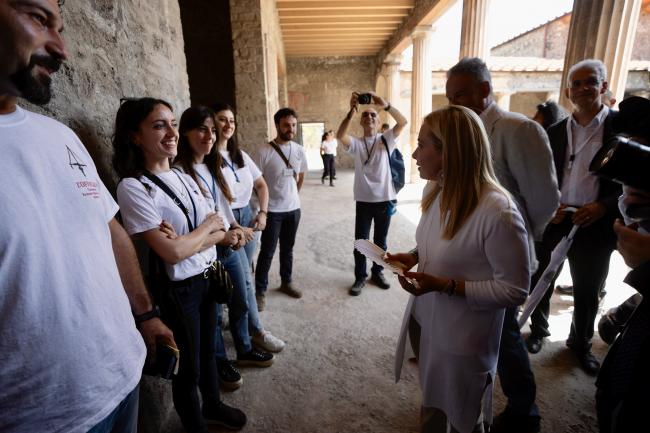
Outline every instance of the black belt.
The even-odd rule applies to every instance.
[[[183,280],[177,281],[170,281],[171,287],[182,287],[198,281],[206,280],[210,277],[212,268],[208,267],[202,272],[191,277],[189,277]]]

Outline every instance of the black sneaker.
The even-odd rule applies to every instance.
[[[228,390],[234,391],[242,386],[243,380],[239,371],[234,367],[233,363],[229,360],[217,360],[217,371],[219,378],[219,382],[222,387]]]
[[[264,367],[268,367],[272,365],[274,356],[270,353],[255,349],[253,349],[249,352],[241,355],[237,355],[237,365],[241,366]]]
[[[385,290],[390,288],[390,285],[386,280],[383,274],[384,273],[373,273],[371,277],[371,281],[380,288]]]
[[[219,402],[218,406],[207,408],[205,404],[202,409],[203,417],[207,425],[218,425],[231,430],[239,430],[243,428],[247,421],[246,415],[241,410],[227,405],[222,402]]]
[[[355,280],[354,284],[352,286],[349,290],[349,294],[352,296],[357,296],[361,294],[361,291],[365,284],[365,281],[362,279],[358,280]]]

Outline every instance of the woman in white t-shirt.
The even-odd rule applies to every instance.
[[[171,170],[170,161],[177,153],[178,135],[175,118],[169,103],[153,98],[127,99],[118,110],[113,141],[114,151],[114,167],[121,180],[116,191],[125,228],[132,237],[143,240],[164,263],[166,282],[156,289],[164,320],[172,329],[180,353],[179,372],[172,379],[173,402],[186,432],[207,432],[206,422],[213,422],[238,430],[247,423],[244,413],[221,402],[215,361],[216,304],[209,292],[209,268],[217,257],[214,246],[226,237],[222,219],[213,212],[212,204],[203,195],[192,177]],[[197,393],[197,386],[201,389],[202,407]]]
[[[422,207],[423,213],[416,232],[417,247],[410,253],[389,255],[388,259],[398,262],[406,270],[418,264],[417,272],[406,272],[399,280],[403,288],[412,294],[405,312],[396,358],[396,377],[399,378],[407,336],[417,341],[411,321],[416,320],[421,330],[419,341],[419,370],[422,393],[421,432],[446,432],[450,424],[452,433],[482,432],[481,403],[486,423],[491,423],[491,392],[495,377],[501,330],[505,308],[523,304],[528,292],[529,276],[527,235],[522,217],[509,195],[497,182],[493,170],[488,139],[479,116],[467,108],[451,105],[430,114],[425,118],[418,137],[418,146],[414,154],[421,177],[430,181],[423,193]]]
[[[262,327],[251,282],[249,262],[246,253],[246,247],[254,240],[254,229],[249,226],[263,227],[265,223],[265,215],[262,211],[255,220],[241,217],[246,215],[238,205],[244,202],[247,211],[253,185],[261,179],[261,175],[254,177],[249,174],[250,169],[259,171],[247,155],[241,157],[248,163],[244,170],[238,168],[241,162],[237,157],[233,163],[226,151],[225,156],[216,146],[217,138],[222,141],[224,134],[223,111],[214,112],[209,107],[190,107],[181,118],[179,152],[176,162],[188,173],[195,177],[200,187],[214,198],[216,210],[224,214],[228,223],[243,229],[246,242],[240,244],[243,248],[228,249],[220,255],[220,259],[230,274],[236,288],[235,293],[241,296],[241,305],[246,307],[248,321],[239,323],[233,316],[233,308],[230,304],[231,329],[239,328],[241,334],[250,334],[252,345],[270,352],[280,352],[285,344]],[[266,207],[268,195],[265,182],[260,193],[262,205]],[[234,132],[234,119],[231,111],[229,127]],[[236,175],[239,182],[229,182],[229,178]],[[205,132],[209,126],[212,130],[209,136]],[[235,170],[229,173],[229,167],[234,165]],[[246,197],[241,196],[246,190],[250,191]],[[240,184],[248,185],[243,188]],[[219,345],[217,355],[219,359]]]
[[[322,174],[321,183],[324,184],[325,178],[329,176],[329,182],[330,186],[334,186],[333,181],[336,175],[335,161],[337,148],[337,141],[332,130],[330,130],[323,134],[320,150],[320,153],[323,160],[324,169]]]

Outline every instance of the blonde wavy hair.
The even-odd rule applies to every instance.
[[[433,143],[437,150],[442,153],[442,172],[444,176],[442,183],[438,182],[422,200],[422,210],[426,213],[440,193],[440,204],[441,222],[444,226],[443,238],[448,240],[454,237],[476,208],[486,188],[501,191],[509,198],[508,193],[501,187],[496,179],[492,163],[489,141],[481,119],[470,109],[456,105],[450,105],[431,113],[424,118],[422,127],[428,128],[428,132],[434,136]]]

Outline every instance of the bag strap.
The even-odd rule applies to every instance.
[[[390,151],[388,147],[387,141],[383,135],[381,135],[381,139],[387,151],[389,166],[389,167],[392,173],[393,167],[392,169],[391,159],[390,155],[391,155]]]
[[[280,156],[288,168],[294,169],[293,168],[287,158],[281,150],[275,141],[270,141],[269,143],[273,148]]]
[[[144,172],[143,175],[149,180],[157,186],[171,198],[174,203],[178,206],[186,217],[190,233],[194,228],[189,217],[189,211],[177,196],[171,189],[171,188],[155,175],[148,172]]]

